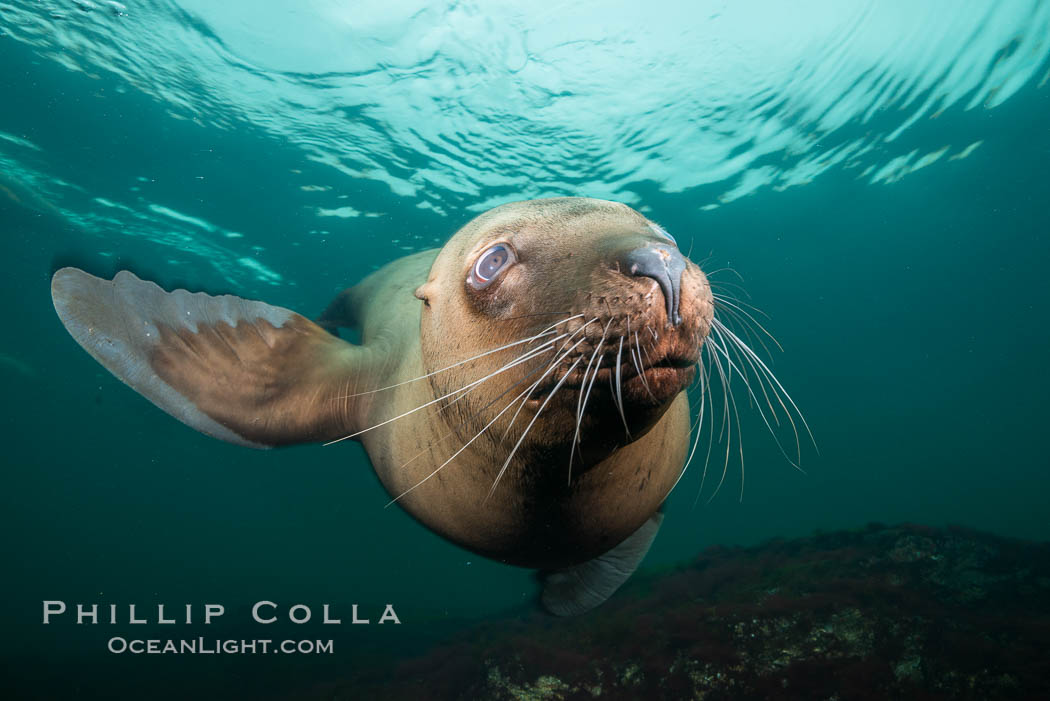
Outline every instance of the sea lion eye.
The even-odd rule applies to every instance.
[[[510,247],[504,244],[497,244],[487,249],[478,259],[472,269],[468,279],[469,284],[476,289],[484,289],[490,284],[500,272],[515,261],[514,253]]]
[[[668,240],[677,247],[677,243],[673,236],[664,229],[658,225],[651,223],[650,222],[649,227],[651,231],[659,236]]]

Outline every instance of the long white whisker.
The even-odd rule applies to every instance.
[[[571,485],[571,480],[572,466],[575,452],[580,440],[582,413],[582,403],[584,391],[588,383],[588,376],[595,356],[593,353],[582,374],[580,388],[578,395],[578,403],[575,415],[575,428],[573,437],[570,443],[570,454],[568,464],[568,484]]]
[[[767,356],[773,356],[769,347],[764,341],[762,337],[762,333],[755,329],[755,324],[740,313],[734,309],[727,306],[716,300],[715,305],[715,310],[716,316],[725,317],[739,324],[741,328],[746,335],[748,341],[754,340],[755,343],[761,347]],[[777,349],[782,352],[782,349],[777,342]]]
[[[546,406],[571,373],[582,361],[582,357],[579,357],[557,383],[550,393],[545,399],[530,422],[527,426],[511,451],[496,477],[490,490],[486,497],[486,501],[494,492],[500,480],[518,449]],[[582,343],[583,339],[577,343]]]
[[[741,283],[745,282],[743,276],[733,268],[727,266],[722,268],[716,269],[705,273],[709,280],[713,276],[723,272],[728,272],[736,276]],[[720,282],[716,284],[724,285],[728,284],[731,285],[735,285],[736,283]],[[743,294],[747,294],[746,289]]]
[[[671,494],[681,480],[688,468],[692,460],[698,446],[703,427],[703,421],[705,409],[705,397],[703,389],[705,381],[705,377],[704,368],[702,362],[698,364],[700,372],[698,374],[700,378],[701,395],[697,421],[694,423],[693,427],[696,431],[689,455],[679,475],[671,487],[664,496],[664,500]]]
[[[581,381],[581,392],[578,400],[577,415],[577,427],[576,436],[574,442],[579,440],[579,433],[580,423],[586,402],[586,397],[583,391],[587,386],[587,374],[590,369],[593,362],[598,357],[606,339],[608,330],[612,323],[611,318],[603,330],[602,336],[599,340],[585,370],[583,379]],[[596,366],[594,376],[591,377],[590,383],[592,386],[598,371]],[[600,368],[601,362],[600,358],[598,365]],[[570,467],[571,465],[571,455],[570,457]]]
[[[631,348],[632,357],[635,361],[635,366],[644,388],[654,401],[659,401],[653,393],[643,370],[642,355],[642,349],[637,330],[634,332],[635,342],[635,348]],[[648,354],[646,351],[646,356],[648,359]],[[652,364],[650,359],[650,366]]]
[[[720,323],[716,324],[715,330],[721,329],[726,332],[725,338],[719,331],[719,337],[723,339],[723,345],[724,349],[732,350],[740,361],[741,368],[750,367],[756,378],[761,391],[776,425],[780,426],[779,417],[766,390],[765,385],[769,384],[773,396],[783,410],[784,414],[792,429],[796,443],[796,458],[792,459],[782,444],[778,435],[769,422],[760,404],[758,406],[759,413],[775,443],[783,456],[792,466],[801,471],[801,451],[798,432],[797,428],[789,410],[775,390],[772,384],[759,369],[749,355],[743,352],[743,349],[750,350],[737,336],[728,336],[732,333]],[[757,400],[745,377],[745,382],[753,399]],[[732,344],[727,343],[727,338]]]
[[[717,354],[711,354],[723,384],[723,389],[725,396],[725,425],[727,429],[726,434],[726,455],[722,475],[713,493],[708,500],[709,504],[718,493],[727,475],[732,441],[732,419],[728,416],[731,407],[737,418],[737,440],[740,447],[740,457],[743,462],[742,441],[740,434],[739,414],[736,410],[736,404],[726,372],[722,366],[721,360]]]
[[[653,365],[652,361],[647,349],[645,347],[640,341],[636,332],[635,336],[636,344],[641,351],[645,354],[646,361],[648,362],[649,367],[652,367]]]
[[[632,362],[636,370],[637,375],[640,377],[643,375],[639,361],[636,357],[630,340],[632,335],[630,324],[630,315],[626,315],[626,336],[629,354],[630,354]]]
[[[765,311],[751,303],[736,296],[731,296],[728,291],[715,292],[715,288],[719,288],[725,286],[736,288],[742,296],[752,298],[745,288],[734,283],[724,283],[718,284],[712,283],[712,294],[718,300],[730,302],[740,307],[744,307],[759,315],[770,321],[771,316]]]
[[[572,464],[576,447],[579,443],[582,419],[590,391],[601,365],[602,359],[599,355],[612,322],[611,318],[603,330],[603,334],[595,348],[581,379],[580,391],[576,416],[576,428],[570,451],[568,474],[568,484],[571,485]],[[594,367],[594,371],[589,382],[587,381],[588,373],[596,357],[599,363]]]
[[[707,476],[714,443],[714,419],[713,414],[709,422],[711,427],[710,432],[710,438],[708,445],[703,467],[701,481],[692,507],[695,508],[703,491]],[[706,395],[712,409],[714,409],[714,400],[712,390],[712,379],[709,372],[706,376]],[[709,359],[715,353],[709,348],[705,348]]]
[[[554,329],[558,326],[583,316],[583,314],[578,314],[562,320],[551,325],[539,333],[524,339],[503,345],[497,348],[491,349],[474,356],[445,367],[417,377],[380,388],[332,398],[332,400],[343,399],[377,393],[422,380],[498,352],[533,341],[556,332]]]
[[[547,341],[543,344],[497,370],[483,377],[453,391],[434,399],[404,413],[338,439],[327,442],[325,446],[340,442],[357,436],[385,425],[416,412],[454,395],[474,387],[505,371],[530,360],[534,357],[548,351],[555,341],[569,334],[564,334]]]
[[[546,366],[540,365],[526,373],[523,377],[507,388],[473,414],[459,423],[456,428],[460,428],[479,416],[483,412],[502,398],[507,394],[528,381],[534,375]],[[398,469],[402,469],[423,455],[431,451],[437,444],[441,443],[450,437],[456,434],[458,430],[451,430],[436,440],[428,444],[428,446],[406,461]],[[510,405],[517,401],[517,398]]]
[[[718,353],[715,349],[717,345],[715,338],[710,334],[705,341],[704,346],[708,353],[709,362],[711,363],[713,377],[715,370],[719,373],[724,387],[726,379],[718,357]],[[719,428],[718,442],[722,442],[726,438],[729,405],[728,407],[728,396],[723,395],[723,409],[722,418]],[[712,438],[714,438],[713,433],[713,425],[712,428]]]
[[[643,372],[640,361],[641,357],[640,351],[636,354],[634,347],[631,344],[630,315],[626,316],[626,336],[629,353],[637,374],[648,393],[653,396]],[[633,335],[637,338],[637,331]]]
[[[784,399],[788,401],[805,428],[814,447],[819,452],[811,430],[803,415],[792,398],[780,382],[768,367],[754,351],[740,340],[731,330],[727,329],[722,325],[723,330],[730,338],[734,339],[743,352],[751,358],[761,369],[771,383],[776,385]],[[790,414],[785,407],[786,414],[790,417]]]
[[[784,351],[773,334],[767,330],[763,324],[757,320],[751,312],[752,311],[764,317],[768,320],[770,316],[760,309],[746,302],[720,294],[712,293],[717,306],[722,306],[733,309],[745,317],[754,324],[768,337],[777,345],[779,350]]]
[[[587,338],[581,338],[571,347],[563,352],[559,349],[560,354],[556,359],[552,361],[546,372],[534,383],[532,389],[535,389],[560,363],[565,358]],[[521,403],[511,419],[507,427],[502,434],[501,439],[506,437],[515,423],[521,411],[527,402],[527,400]],[[575,335],[583,332],[589,324],[597,320],[597,316],[595,318],[587,322],[569,336],[569,341]]]
[[[771,391],[783,410],[788,421],[792,427],[796,442],[797,459],[792,459],[783,446],[777,433],[769,421],[748,380],[746,370],[749,366],[754,373],[775,425],[780,426],[779,417],[765,388],[765,384],[769,382],[759,370],[749,355],[742,353],[741,347],[751,351],[737,336],[728,336],[731,332],[717,319],[713,321],[712,331],[718,338],[722,345],[712,341],[712,346],[724,355],[730,367],[733,363],[729,356],[729,351],[733,352],[741,362],[737,368],[738,374],[742,377],[750,398],[755,404],[766,427],[784,458],[795,468],[802,471],[798,463],[802,460],[798,432],[790,412],[770,384]],[[722,335],[723,330],[727,336]]]
[[[507,411],[524,396],[530,392],[533,388],[529,387],[521,393],[497,414],[491,421],[437,468],[411,487],[407,489],[386,504],[387,508],[412,491],[423,484],[438,473],[442,469],[451,462],[477,439],[483,434]]]
[[[770,433],[775,437],[775,432],[766,417],[762,409],[761,404],[751,387],[746,371],[747,365],[742,362],[738,364],[730,356],[730,351],[734,352],[739,360],[744,360],[740,355],[739,349],[734,345],[730,345],[721,332],[725,327],[715,320],[712,326],[712,334],[717,337],[717,341],[712,337],[712,346],[723,355],[730,370],[735,369],[744,383],[752,402],[757,408]],[[751,365],[759,381],[759,386],[765,398],[775,423],[779,426],[779,419],[776,414],[764,386],[761,381],[761,374]]]
[[[622,352],[624,339],[621,335],[617,356],[615,374],[615,402],[624,425],[627,437],[630,439],[630,434],[623,407],[621,387]]]

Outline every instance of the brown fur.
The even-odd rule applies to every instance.
[[[502,345],[526,338],[575,313],[586,314],[564,327],[571,332],[597,317],[578,338],[587,339],[562,365],[584,358],[533,426],[491,495],[490,491],[508,454],[542,402],[530,400],[504,438],[513,408],[435,476],[426,479],[543,372],[496,400],[510,386],[557,357],[552,353],[496,376],[453,403],[451,399],[361,436],[381,480],[394,497],[412,489],[399,503],[427,526],[463,546],[500,560],[532,567],[561,567],[591,558],[618,544],[658,509],[683,467],[691,420],[684,388],[692,377],[692,367],[653,370],[648,389],[636,376],[623,384],[625,412],[633,441],[628,440],[604,376],[595,384],[582,427],[582,455],[575,456],[571,486],[567,477],[581,374],[607,325],[613,340],[626,330],[627,314],[653,362],[672,357],[679,364],[695,363],[714,310],[705,276],[691,262],[683,278],[682,325],[668,328],[662,295],[653,279],[629,277],[616,269],[616,254],[654,239],[644,216],[621,204],[595,200],[565,199],[516,203],[491,210],[466,225],[437,253],[425,282],[415,292],[426,304],[405,305],[402,269],[381,270],[364,283],[371,291],[355,311],[365,327],[365,348],[374,316],[386,321],[393,314],[411,313],[412,336],[401,337],[403,363],[381,385],[418,377]],[[368,420],[380,421],[449,393],[501,367],[527,350],[521,345],[379,395]],[[519,259],[494,285],[479,293],[465,283],[474,260],[494,242],[510,242]],[[548,391],[564,372],[558,371],[544,385]]]

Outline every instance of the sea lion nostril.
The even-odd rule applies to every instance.
[[[676,326],[682,321],[679,311],[681,278],[686,266],[686,260],[677,249],[670,246],[658,245],[647,245],[627,252],[622,259],[624,267],[630,275],[649,277],[657,281],[664,295],[667,311],[668,323]]]

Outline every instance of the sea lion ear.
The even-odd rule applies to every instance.
[[[657,511],[638,529],[617,546],[596,558],[566,569],[540,573],[543,588],[541,599],[543,605],[550,613],[560,616],[580,615],[596,607],[609,598],[630,576],[637,568],[648,551],[662,523],[663,514]]]
[[[344,397],[360,372],[365,350],[336,338],[317,325],[290,310],[229,295],[216,296],[179,290],[170,293],[124,270],[109,282],[74,268],[62,268],[52,278],[52,298],[59,317],[74,339],[109,371],[169,414],[199,431],[230,442],[257,448],[338,438],[354,431],[353,402]]]
[[[425,306],[430,306],[430,300],[433,287],[433,281],[429,281],[417,287],[413,294],[416,298],[424,302]]]

